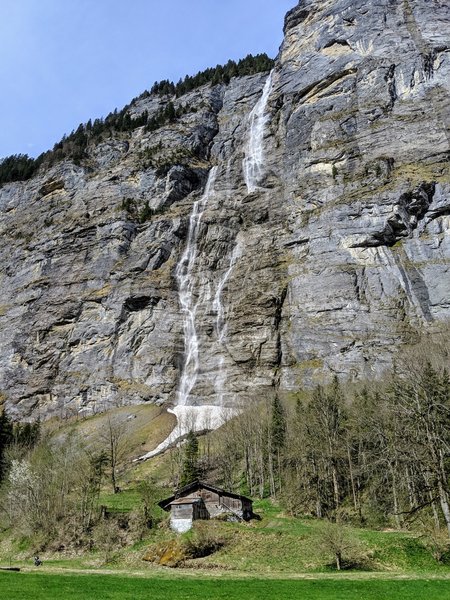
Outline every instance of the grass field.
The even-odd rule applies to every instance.
[[[310,518],[294,518],[285,514],[280,507],[266,500],[255,502],[255,510],[262,516],[261,520],[248,523],[230,523],[215,521],[197,522],[193,530],[195,534],[205,534],[224,541],[224,545],[216,552],[206,557],[189,560],[190,570],[199,572],[214,569],[231,574],[259,577],[289,577],[301,574],[332,574],[335,569],[332,554],[324,551],[320,544],[320,533],[323,522]],[[438,562],[433,557],[423,538],[416,533],[403,531],[348,528],[353,537],[364,544],[363,554],[368,558],[361,564],[353,567],[348,573],[401,573],[406,577],[450,577],[450,565],[448,561]],[[124,547],[118,547],[111,558],[109,567],[142,570],[144,556],[151,547],[177,538],[165,525],[151,529],[145,539]],[[102,551],[87,551],[83,554],[50,552],[39,552],[47,568],[97,569],[105,565]],[[19,539],[6,538],[2,541],[0,535],[0,565],[29,566],[34,552],[31,538]],[[125,511],[132,509],[138,500],[137,492],[131,489],[119,494],[102,494],[102,501],[110,510]],[[178,538],[184,540],[191,537],[191,532]]]
[[[89,574],[83,575],[71,574],[19,573],[0,573],[0,597],[6,600],[69,600],[73,599],[94,600],[173,600],[177,599],[186,600],[234,600],[275,600],[283,598],[305,600],[450,600],[450,580],[434,579],[411,579],[407,580],[383,579],[352,580],[347,578],[305,579],[227,579],[213,577],[206,579],[189,577],[168,579],[164,578]]]

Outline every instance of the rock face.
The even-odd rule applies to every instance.
[[[450,9],[447,3],[416,0],[396,0],[368,1],[354,0],[335,2],[303,2],[286,17],[285,39],[280,58],[282,85],[281,119],[286,131],[283,158],[284,199],[291,233],[288,270],[289,285],[284,322],[282,380],[285,387],[292,387],[306,376],[313,380],[330,370],[348,376],[379,374],[394,349],[419,329],[432,327],[449,316],[449,227]]]
[[[195,259],[189,267],[189,289],[198,354],[198,366],[187,403],[234,407],[260,397],[328,380],[334,372],[346,378],[377,376],[391,361],[393,353],[420,331],[437,329],[450,317],[450,128],[450,6],[439,0],[304,0],[286,16],[285,37],[269,84],[267,74],[232,79],[228,86],[203,87],[174,101],[188,108],[178,120],[149,134],[139,127],[126,137],[115,136],[89,149],[89,159],[78,165],[63,161],[26,183],[7,184],[0,191],[0,390],[13,417],[23,418],[93,412],[118,404],[144,401],[178,403],[178,386],[186,365],[186,309],[180,301],[177,271],[189,238],[194,203],[203,197],[211,167],[216,173],[198,225]],[[167,99],[151,96],[132,104],[131,114],[156,113]],[[253,160],[253,185],[248,185],[249,161]]]

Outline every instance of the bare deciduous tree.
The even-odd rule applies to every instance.
[[[129,449],[126,432],[127,428],[125,419],[118,416],[113,417],[109,415],[100,433],[99,437],[102,443],[102,448],[105,452],[108,458],[108,464],[112,489],[113,493],[117,493],[121,490],[118,485],[118,469],[120,464],[125,458]]]

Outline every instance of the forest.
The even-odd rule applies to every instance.
[[[101,496],[105,489],[120,495],[120,482],[128,477],[131,466],[130,448],[127,439],[127,423],[108,417],[104,425],[96,434],[96,444],[89,443],[74,431],[60,435],[38,423],[11,423],[5,411],[0,420],[0,520],[3,530],[13,529],[34,538],[43,548],[75,545],[88,548],[96,542],[113,545],[124,539],[141,539],[162,517],[155,509],[157,501],[168,491],[199,477],[248,497],[274,499],[289,515],[370,528],[419,529],[441,540],[443,552],[447,550],[450,536],[450,378],[447,370],[449,347],[446,341],[420,346],[401,357],[381,381],[347,384],[335,377],[331,385],[301,390],[289,397],[263,400],[252,406],[242,407],[242,412],[219,430],[199,437],[191,432],[183,445],[168,451],[170,468],[157,478],[143,478],[136,483],[137,503],[124,524],[106,528],[101,516]]]

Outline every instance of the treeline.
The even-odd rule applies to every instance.
[[[141,115],[133,118],[129,112],[129,105],[119,111],[115,110],[104,119],[89,120],[86,124],[80,124],[77,128],[54,145],[53,149],[45,152],[34,159],[22,154],[9,156],[0,161],[0,185],[15,181],[24,181],[34,176],[41,166],[49,167],[65,159],[70,159],[78,165],[82,159],[88,158],[87,148],[90,142],[95,142],[119,132],[127,132],[148,124],[148,112],[144,111]]]
[[[436,530],[450,531],[450,379],[445,367],[415,360],[391,372],[387,384],[375,384],[350,391],[346,390],[336,377],[330,388],[317,387],[312,393],[305,392],[298,396],[295,407],[276,398],[271,404],[264,404],[244,412],[241,417],[231,421],[223,431],[216,434],[216,446],[209,456],[208,468],[218,472],[224,486],[260,497],[275,496],[295,515],[307,514],[332,520],[347,520],[362,525],[403,527],[418,519]],[[443,363],[448,362],[448,354],[442,354]]]
[[[41,424],[39,420],[31,423],[27,422],[21,423],[13,423],[9,418],[6,412],[2,411],[0,415],[0,484],[4,478],[8,465],[7,454],[8,448],[13,445],[28,450],[32,448],[39,442],[41,435]]]
[[[208,83],[212,85],[223,84],[228,84],[233,77],[241,77],[267,71],[273,68],[274,64],[274,60],[268,57],[266,53],[255,55],[248,54],[245,58],[238,61],[229,60],[225,65],[218,65],[213,68],[209,68],[192,76],[187,75],[184,79],[180,79],[176,84],[168,80],[164,80],[160,82],[155,82],[150,91],[150,94],[171,95],[181,96]]]
[[[133,99],[130,104],[119,111],[116,109],[104,118],[98,118],[79,125],[77,129],[65,136],[49,150],[34,159],[25,154],[17,154],[6,157],[0,161],[0,186],[6,183],[31,179],[43,164],[47,168],[64,159],[69,159],[77,163],[87,157],[88,144],[117,133],[130,131],[146,125],[147,131],[153,131],[167,123],[173,121],[191,110],[187,105],[176,109],[170,97],[166,105],[151,118],[146,111],[135,117],[130,114],[130,108],[139,100],[154,95],[173,97],[179,97],[192,90],[207,84],[216,85],[221,83],[228,84],[233,76],[244,76],[269,70],[273,67],[274,61],[265,54],[259,54],[255,56],[250,55],[237,62],[231,60],[225,65],[220,65],[200,72],[193,76],[187,76],[176,84],[167,80],[155,83],[150,90]]]
[[[13,181],[19,181],[26,180],[32,177],[36,171],[36,160],[25,154],[18,154],[9,156],[0,161],[0,183],[5,183]]]
[[[156,503],[162,492],[149,480],[141,482],[136,489],[138,500],[133,511],[124,513],[108,511],[106,507],[101,505],[101,493],[107,485],[114,494],[120,490],[117,484],[118,471],[129,451],[126,434],[126,420],[108,418],[98,430],[95,441],[87,442],[85,437],[73,432],[63,435],[42,434],[40,423],[11,423],[4,412],[0,417],[0,436],[1,480],[0,491],[0,530],[9,530],[33,541],[31,551],[95,548],[105,553],[105,560],[123,546],[141,539],[157,522],[160,512]]]

